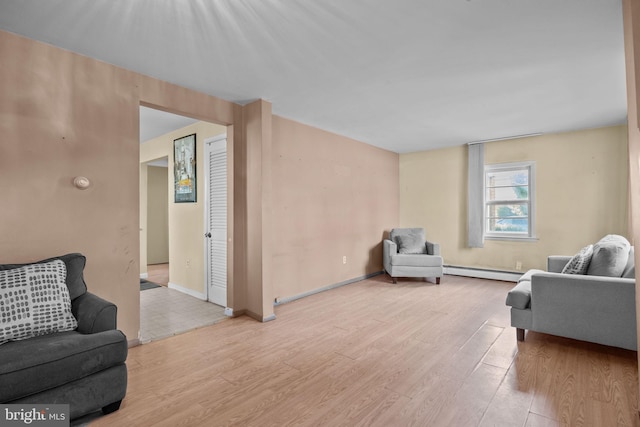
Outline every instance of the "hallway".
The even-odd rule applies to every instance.
[[[140,342],[143,344],[165,338],[219,322],[228,318],[224,314],[224,307],[193,297],[168,287],[169,277],[169,264],[148,265],[148,281],[162,286],[140,292]]]

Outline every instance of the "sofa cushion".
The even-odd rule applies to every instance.
[[[10,340],[19,340],[49,333],[73,330],[77,327],[77,322],[71,311],[71,301],[68,289],[65,283],[66,273],[65,263],[60,260],[56,260],[46,263],[28,265],[10,270],[0,271],[0,344]]]
[[[75,331],[70,331],[40,336],[26,340],[8,342],[0,347],[0,385],[0,402],[4,402],[14,400],[77,380],[124,362],[128,352],[126,337],[118,329],[92,334],[83,335]]]
[[[561,273],[566,274],[586,274],[593,255],[593,245],[588,245],[580,250],[577,254],[572,257],[562,270]]]
[[[622,275],[623,278],[630,278],[635,279],[635,257],[634,248],[635,247],[631,246],[627,263],[623,272]]]
[[[391,256],[391,266],[429,267],[442,267],[442,257],[438,256],[421,254],[397,254]]]
[[[531,281],[531,277],[533,274],[540,273],[544,272],[544,270],[536,269],[531,269],[529,270],[519,278],[518,282],[527,281]]]
[[[507,294],[506,305],[519,309],[526,309],[530,307],[531,295],[531,280],[522,280]]]
[[[32,264],[46,263],[58,259],[64,261],[67,271],[66,282],[69,292],[72,301],[87,291],[87,287],[83,276],[83,272],[86,262],[86,257],[78,253],[71,253],[62,256],[50,258],[31,263],[17,264],[0,264],[0,271],[13,269]]]
[[[594,245],[592,258],[587,271],[588,275],[615,277],[621,277],[624,270],[627,264],[630,248],[630,244],[625,237],[617,235],[608,235],[603,238]]]
[[[398,252],[401,254],[427,254],[425,240],[423,236],[415,234],[409,234],[407,235],[401,235],[397,237],[398,247]]]

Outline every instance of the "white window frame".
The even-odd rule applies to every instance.
[[[535,162],[529,161],[527,162],[504,163],[498,164],[489,164],[485,165],[483,179],[483,223],[484,237],[487,239],[500,240],[537,240],[535,232]],[[526,170],[528,173],[528,194],[529,196],[527,200],[519,199],[505,202],[513,202],[515,204],[522,204],[523,202],[528,204],[528,233],[493,232],[486,229],[488,221],[487,216],[488,207],[490,203],[487,199],[487,176],[488,172],[501,171],[514,171],[517,170]],[[501,204],[506,201],[501,200]]]

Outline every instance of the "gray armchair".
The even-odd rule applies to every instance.
[[[443,260],[440,254],[440,248],[439,244],[427,241],[425,238],[425,232],[423,228],[395,228],[391,230],[389,238],[383,241],[383,264],[385,270],[393,280],[393,283],[397,283],[397,277],[434,277],[438,285],[443,275]]]

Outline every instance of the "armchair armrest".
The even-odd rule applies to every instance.
[[[114,304],[103,299],[87,291],[86,293],[72,301],[72,312],[78,322],[78,332],[85,334],[89,334],[116,329],[117,325],[117,308]]]
[[[549,256],[547,260],[547,271],[550,272],[561,273],[566,264],[571,260],[572,256]]]
[[[386,238],[383,242],[383,266],[386,272],[391,272],[391,256],[398,253],[398,251],[396,243]]]
[[[427,241],[425,242],[426,246],[427,254],[432,255],[441,255],[440,250],[440,244]]]
[[[386,257],[384,258],[389,257],[392,255],[397,254],[398,251],[396,243],[386,238],[383,242],[383,255]]]

